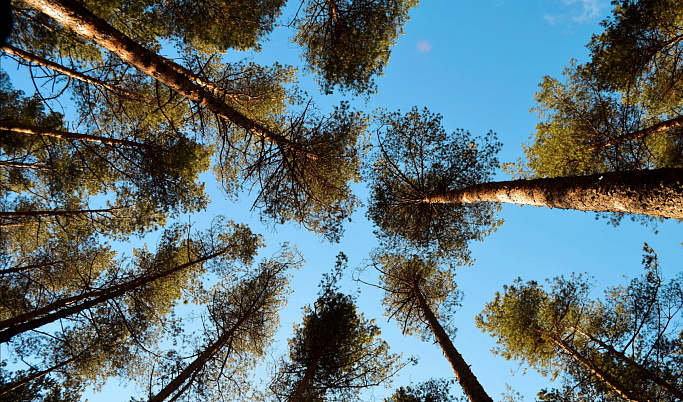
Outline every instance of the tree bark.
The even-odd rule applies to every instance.
[[[46,170],[52,170],[52,168],[48,166],[36,164],[30,164],[17,162],[7,161],[0,161],[0,166],[4,167],[22,169]]]
[[[263,297],[263,292],[267,286],[263,287],[258,296],[253,299],[251,304],[245,313],[240,318],[237,323],[221,335],[217,341],[208,347],[190,364],[164,388],[152,398],[148,402],[161,402],[165,400],[174,392],[179,389],[182,384],[196,374],[209,360],[213,356],[223,347],[232,340],[235,332],[253,315],[262,307]],[[172,399],[177,399],[177,395]],[[186,386],[183,391],[188,388]]]
[[[4,275],[9,274],[30,271],[36,269],[49,267],[75,261],[73,260],[59,260],[61,261],[48,262],[40,264],[29,265],[23,266],[15,266],[11,268],[0,269],[0,275]]]
[[[680,400],[683,401],[683,392],[648,369],[629,358],[621,352],[615,349],[610,345],[595,337],[576,328],[571,328],[606,350],[607,352],[634,369],[644,377],[649,379]]]
[[[0,332],[0,343],[6,343],[15,335],[34,329],[82,311],[104,302],[123,295],[130,291],[177,272],[216,257],[228,251],[231,247],[227,247],[219,251],[190,262],[180,265],[168,270],[151,275],[140,277],[130,281],[101,290],[86,292],[80,295],[61,299],[48,305],[33,311],[0,321],[0,328],[8,328]]]
[[[558,337],[553,337],[552,341],[563,350],[580,363],[595,375],[618,393],[621,397],[630,401],[645,402],[646,400],[641,398],[618,382],[614,377],[596,367],[594,364],[579,353],[566,342],[562,339]]]
[[[0,130],[5,130],[30,135],[50,137],[67,140],[75,140],[98,143],[113,146],[118,146],[134,148],[139,148],[151,150],[159,152],[164,152],[163,148],[129,140],[98,136],[94,135],[77,133],[37,126],[30,125],[8,120],[0,120]]]
[[[453,345],[448,335],[440,324],[429,306],[417,284],[413,284],[413,291],[419,306],[426,318],[443,352],[450,363],[454,371],[457,380],[460,384],[468,398],[472,402],[493,402],[492,398],[488,395],[462,356]]]
[[[319,363],[320,355],[317,355],[311,365],[307,368],[303,378],[299,383],[295,392],[289,402],[304,402],[304,396],[306,392],[309,388],[312,383],[313,378],[314,374],[318,367]]]
[[[424,198],[421,202],[434,203],[456,203],[497,202],[586,211],[631,213],[663,218],[683,219],[683,168],[669,168],[664,169],[615,172],[578,177],[562,177],[483,183]]]
[[[647,128],[619,136],[611,139],[611,140],[600,143],[588,150],[592,151],[605,148],[631,140],[641,139],[653,134],[665,131],[682,126],[683,126],[683,114],[682,116],[655,124]]]
[[[0,395],[3,395],[12,391],[37,379],[42,377],[63,367],[71,363],[81,356],[75,356],[67,360],[47,369],[34,373],[21,379],[5,385],[0,388]]]
[[[144,99],[138,94],[132,91],[127,90],[97,79],[90,77],[75,70],[38,56],[17,48],[9,44],[8,44],[1,48],[4,51],[20,58],[30,63],[32,63],[52,69],[54,71],[67,75],[68,77],[100,87],[125,97],[140,101],[144,101]]]
[[[60,23],[86,38],[91,40],[117,56],[130,65],[135,67],[152,78],[156,79],[187,98],[205,107],[219,116],[267,140],[286,148],[297,154],[303,155],[311,159],[317,159],[316,155],[307,152],[295,143],[261,124],[247,117],[224,102],[210,91],[206,89],[181,72],[185,68],[147,49],[111,26],[104,20],[96,16],[75,0],[25,0],[27,4],[50,16]]]

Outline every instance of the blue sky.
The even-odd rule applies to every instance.
[[[448,132],[462,127],[476,135],[495,131],[504,145],[500,157],[501,162],[512,162],[523,155],[521,144],[528,142],[538,119],[529,111],[534,105],[534,93],[544,75],[558,77],[572,57],[584,62],[589,54],[585,47],[592,34],[602,31],[598,23],[610,13],[610,1],[548,0],[511,1],[499,0],[460,1],[427,0],[413,10],[382,77],[377,79],[379,93],[367,100],[351,99],[357,108],[369,111],[379,107],[392,111],[426,107],[444,116],[443,123]],[[656,236],[650,228],[628,221],[615,228],[590,213],[504,205],[500,215],[506,223],[483,242],[472,245],[475,266],[459,269],[456,278],[464,294],[463,307],[453,316],[458,335],[452,340],[489,394],[497,401],[508,385],[531,401],[540,389],[552,386],[547,379],[490,353],[495,341],[475,328],[474,318],[502,287],[518,277],[537,280],[586,271],[596,278],[596,296],[603,287],[627,283],[623,276],[634,277],[640,274],[643,242],[647,242],[659,255],[663,273],[668,279],[680,272],[683,259],[681,226],[674,222],[660,224]],[[214,213],[223,213],[233,220],[249,223],[253,230],[264,235],[268,246],[263,255],[273,254],[280,243],[287,241],[298,246],[307,262],[304,268],[293,273],[292,286],[294,291],[281,315],[281,330],[274,345],[273,356],[286,352],[286,340],[301,317],[301,307],[315,301],[319,281],[333,266],[337,252],[344,251],[349,257],[349,272],[362,264],[375,244],[372,227],[360,209],[346,227],[346,234],[340,244],[322,243],[313,235],[291,225],[269,228],[261,224],[256,213],[249,212],[251,196],[244,196],[237,205],[224,200],[214,189],[209,211],[191,217],[199,223],[208,222]],[[395,386],[442,377],[453,377],[452,370],[437,345],[402,336],[396,324],[382,316],[381,293],[346,278],[343,288],[351,293],[360,290],[359,309],[369,318],[375,318],[393,352],[420,356],[419,365],[406,367],[394,381]],[[259,53],[251,56],[256,63],[301,65],[298,48],[289,42],[290,32],[283,28],[277,28]],[[114,381],[101,393],[87,395],[90,400],[122,400],[137,392],[133,388],[123,389]],[[300,83],[320,105],[328,108],[340,101],[341,95],[322,96],[310,77],[303,74]],[[364,400],[388,395],[390,391],[381,388],[363,396]],[[365,281],[376,281],[376,274],[367,270],[362,276]],[[355,187],[359,196],[366,199],[367,189],[362,184]],[[228,58],[242,58],[245,53],[229,52]],[[212,178],[207,175],[207,186],[213,187]],[[289,17],[290,9],[286,9],[283,18]],[[498,179],[508,179],[500,172]]]

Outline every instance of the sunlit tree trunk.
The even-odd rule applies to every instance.
[[[452,191],[427,197],[419,201],[431,203],[456,203],[497,202],[586,211],[630,213],[647,215],[655,217],[679,219],[683,218],[683,169],[678,168],[603,173],[589,176],[547,178],[483,183]]]
[[[413,285],[413,292],[421,309],[446,357],[451,365],[458,381],[471,402],[493,402],[492,398],[488,395],[462,356],[453,345],[448,335],[437,319],[423,295],[417,283]]]
[[[130,65],[135,67],[152,78],[156,79],[191,100],[207,108],[218,116],[231,122],[267,140],[286,148],[295,153],[313,159],[317,159],[315,155],[308,153],[292,141],[244,115],[224,102],[210,91],[198,84],[190,77],[180,72],[186,69],[173,62],[147,49],[111,26],[104,20],[96,16],[75,0],[25,0],[27,4],[50,16],[62,24],[114,54]]]
[[[590,151],[605,148],[632,140],[641,139],[653,134],[670,130],[679,127],[683,125],[683,116],[680,116],[673,119],[667,120],[653,125],[647,128],[619,136],[607,141],[600,143],[589,149]]]

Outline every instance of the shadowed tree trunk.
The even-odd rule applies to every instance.
[[[101,290],[86,292],[80,295],[61,299],[41,308],[0,322],[0,328],[8,328],[0,332],[0,343],[6,343],[14,336],[23,332],[36,329],[42,326],[85,310],[96,305],[121,296],[130,291],[195,265],[205,262],[226,252],[233,247],[227,247],[219,251],[159,273],[145,276]]]
[[[493,400],[486,392],[479,382],[462,356],[453,345],[448,335],[437,319],[424,297],[417,283],[413,284],[413,292],[420,308],[421,309],[446,357],[451,365],[458,381],[471,402],[493,402]]]
[[[426,197],[418,202],[435,203],[456,203],[497,202],[586,211],[630,213],[647,215],[655,217],[679,219],[683,218],[683,168],[668,168],[663,169],[615,172],[578,177],[563,177],[483,183],[444,193]]]
[[[8,393],[14,390],[35,380],[51,373],[63,367],[68,365],[78,359],[81,356],[79,355],[44,370],[36,372],[25,377],[21,379],[10,383],[5,385],[0,388],[0,396]]]
[[[8,44],[1,48],[4,51],[20,58],[28,62],[52,69],[52,70],[66,75],[71,78],[97,86],[118,94],[122,96],[141,101],[144,100],[140,95],[132,91],[127,90],[81,73],[75,70],[17,48],[9,44]]]

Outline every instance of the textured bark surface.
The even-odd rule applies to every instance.
[[[612,139],[599,144],[594,147],[589,149],[591,151],[598,149],[606,148],[615,145],[631,140],[641,139],[653,134],[669,130],[683,125],[683,116],[678,116],[680,117],[658,123],[645,129],[632,132]]]
[[[429,306],[416,283],[413,287],[413,291],[418,303],[447,359],[450,363],[454,371],[457,380],[470,401],[475,402],[493,402],[492,398],[488,395],[462,356],[453,345],[448,335],[440,324]]]
[[[89,39],[149,76],[157,80],[191,100],[205,107],[219,116],[255,134],[289,149],[293,152],[315,159],[315,155],[309,154],[285,137],[277,133],[247,117],[221,100],[209,90],[194,82],[192,78],[181,73],[185,68],[147,49],[111,26],[104,20],[93,14],[77,1],[69,0],[25,0],[25,3],[48,15],[66,27]]]
[[[606,372],[598,368],[590,361],[584,357],[560,338],[556,338],[552,340],[562,349],[583,365],[595,375],[613,389],[623,398],[630,401],[645,402],[646,400],[639,397],[625,387],[614,378]]]
[[[683,219],[683,169],[677,168],[664,169],[616,172],[577,177],[564,177],[484,183],[425,198],[423,202],[436,203],[454,203],[497,202],[586,211],[631,213],[663,218]]]
[[[4,51],[20,58],[25,61],[52,69],[54,71],[62,73],[74,79],[104,88],[110,91],[129,98],[137,100],[144,100],[139,94],[110,84],[95,78],[88,76],[77,71],[28,52],[22,50],[8,44],[1,48]]]

